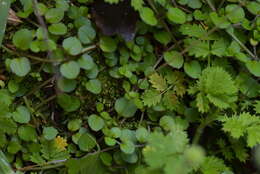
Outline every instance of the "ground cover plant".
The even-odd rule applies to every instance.
[[[134,0],[78,0],[0,0],[0,158],[0,174],[7,174],[144,174],[254,174],[260,166],[260,59],[260,0]]]

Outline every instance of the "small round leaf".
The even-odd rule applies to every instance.
[[[61,65],[60,70],[61,74],[68,79],[74,79],[78,77],[76,76],[78,76],[80,72],[80,68],[77,62],[73,61],[70,61]]]

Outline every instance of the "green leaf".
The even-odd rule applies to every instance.
[[[171,40],[171,34],[169,32],[165,31],[158,31],[154,33],[154,36],[156,40],[165,45],[167,45]]]
[[[2,0],[0,6],[0,48],[2,44],[2,41],[4,37],[5,30],[8,17],[8,13],[9,9],[11,3],[10,0]]]
[[[34,128],[31,126],[23,125],[24,126],[20,126],[18,129],[18,135],[22,140],[27,141],[37,141],[37,134],[35,128]]]
[[[97,79],[92,79],[88,81],[85,85],[86,89],[94,94],[98,94],[101,93],[102,89],[102,85],[100,81]]]
[[[78,62],[77,60],[79,67],[80,65],[80,68],[87,70],[92,70],[90,69],[94,68],[95,64],[95,62],[94,62],[92,57],[86,53],[82,55],[80,59],[78,59]]]
[[[184,70],[186,74],[192,78],[196,79],[199,78],[199,77],[201,73],[201,67],[199,62],[195,60],[192,61],[188,62],[185,62],[184,65]]]
[[[91,129],[95,131],[97,131],[101,130],[104,126],[105,124],[104,120],[100,117],[94,114],[93,114],[89,116],[88,119],[88,123]]]
[[[180,55],[182,54],[176,51],[167,51],[169,52],[165,52],[164,55],[164,60],[171,66],[175,68],[179,69],[183,66],[184,60],[182,55]]]
[[[19,123],[27,123],[29,122],[31,117],[30,118],[30,113],[28,109],[24,106],[18,106],[15,112],[12,113],[12,116],[14,120],[15,121]]]
[[[136,137],[138,141],[142,143],[146,142],[149,134],[149,132],[147,131],[148,130],[142,127],[141,127],[137,129],[136,132]]]
[[[243,8],[238,5],[234,4],[229,4],[231,5],[227,5],[225,9],[226,11],[227,18],[233,23],[237,23],[242,21],[245,17],[245,14]]]
[[[217,56],[220,57],[224,56],[227,48],[228,48],[228,43],[223,39],[219,39],[221,40],[214,41],[214,42],[211,48],[211,52],[212,54]]]
[[[17,128],[17,126],[15,122],[10,119],[5,118],[1,118],[0,116],[0,128],[1,132],[7,133],[10,134],[14,134],[16,132]]]
[[[148,7],[144,7],[140,9],[140,16],[143,21],[147,24],[153,26],[155,26],[158,22],[153,11],[154,10],[152,10]]]
[[[59,77],[58,82],[57,84],[59,89],[64,92],[73,92],[71,91],[75,90],[77,83],[77,81],[75,80],[68,79],[64,78],[60,78]]]
[[[182,24],[186,22],[186,13],[181,10],[182,9],[170,7],[168,10],[167,15],[168,18],[171,22],[179,24]]]
[[[87,152],[91,150],[96,146],[96,142],[95,138],[91,135],[87,133],[84,133],[84,135],[83,133],[78,141],[78,145],[80,149],[80,150],[85,151]]]
[[[93,173],[94,170],[95,172],[95,174],[106,174],[107,172],[103,165],[102,166],[102,162],[100,159],[100,153],[96,153],[94,154],[86,155],[86,156],[80,159],[69,159],[65,164],[68,169],[68,174],[89,174]]]
[[[60,71],[63,76],[69,79],[74,79],[78,77],[76,76],[78,76],[80,72],[80,68],[77,62],[75,61],[70,61],[66,63],[63,63],[60,68]]]
[[[154,106],[160,102],[161,100],[162,95],[160,94],[161,93],[155,90],[146,90],[143,95],[143,97],[142,95],[144,105],[149,107]]]
[[[122,151],[127,154],[131,154],[135,151],[135,147],[134,143],[130,141],[127,141],[120,144],[120,146],[121,151]]]
[[[201,25],[193,24],[184,24],[180,26],[179,30],[183,35],[187,35],[191,37],[195,37],[200,38],[205,37],[206,34],[207,36],[207,32]]]
[[[48,29],[51,34],[58,35],[63,35],[67,33],[67,26],[62,23],[56,23],[58,24],[53,24],[48,27]]]
[[[152,85],[152,87],[160,91],[164,91],[168,86],[166,80],[167,79],[165,79],[160,75],[157,73],[153,73],[153,74],[149,76],[149,81]]]
[[[207,156],[204,162],[201,166],[200,170],[202,173],[203,174],[218,174],[223,173],[229,171],[229,168],[225,165],[223,160],[213,156],[209,156],[208,158]]]
[[[78,37],[82,43],[87,44],[88,44],[92,42],[96,36],[96,32],[91,25],[84,25],[80,27],[78,31]]]
[[[30,62],[27,58],[23,57],[21,58],[16,58],[11,60],[10,63],[10,67],[13,73],[14,73],[18,76],[22,77],[27,75],[30,72],[31,68]]]
[[[105,37],[101,37],[100,42],[100,47],[103,52],[114,52],[117,48],[117,41],[113,39],[110,37],[103,36]]]
[[[246,66],[250,73],[251,73],[255,76],[260,77],[260,61],[257,61],[254,60],[246,62]]]
[[[227,20],[226,16],[220,16],[220,18],[216,12],[211,12],[210,14],[210,18],[217,27],[224,29],[224,28],[228,28],[230,26],[230,22]]]
[[[64,11],[62,9],[58,8],[50,8],[45,14],[45,18],[47,22],[52,23],[58,23],[63,19],[64,15]]]
[[[63,47],[69,54],[74,56],[80,54],[82,50],[82,45],[80,41],[75,37],[68,37],[70,38],[66,38],[65,41],[64,39],[62,45]]]
[[[69,94],[60,94],[59,96],[58,94],[57,101],[58,103],[65,111],[70,112],[76,111],[80,106],[80,101],[77,97],[68,95]]]
[[[253,1],[249,2],[246,4],[246,8],[253,14],[255,15],[259,15],[260,9],[260,2],[256,2]]]
[[[16,31],[14,35],[13,36],[12,41],[14,45],[18,48],[19,48],[23,50],[28,50],[33,39],[33,36],[32,31],[31,31],[27,29],[19,29],[21,30]]]
[[[200,0],[178,0],[179,3],[183,5],[187,5],[186,4],[191,8],[196,9],[201,8],[202,4]]]
[[[80,129],[82,122],[82,120],[80,119],[72,119],[74,120],[70,120],[68,124],[68,126],[67,126],[70,131],[75,131]]]
[[[44,127],[43,130],[43,135],[46,140],[52,140],[56,137],[58,133],[57,129],[56,129],[53,127]]]
[[[127,118],[129,117],[133,117],[135,114],[137,110],[137,108],[133,102],[123,97],[118,99],[117,99],[115,103],[115,109],[119,115]]]

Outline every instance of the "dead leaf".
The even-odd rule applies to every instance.
[[[11,9],[9,10],[8,23],[15,25],[18,25],[19,23],[23,23],[22,22],[18,16],[17,18],[15,11],[14,11]]]

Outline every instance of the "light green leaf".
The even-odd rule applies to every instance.
[[[82,45],[80,41],[75,37],[68,37],[70,38],[65,38],[67,39],[63,40],[62,46],[63,44],[63,47],[69,54],[74,56],[79,54],[80,52],[81,54],[82,49]]]
[[[95,138],[91,135],[87,133],[83,133],[85,134],[81,135],[80,139],[78,141],[78,145],[80,149],[80,150],[88,152],[89,151],[95,147],[96,146],[96,142]]]
[[[50,140],[54,139],[57,135],[58,133],[57,129],[56,129],[53,127],[44,127],[43,131],[43,135],[46,140]]]
[[[253,61],[248,61],[246,64],[246,66],[250,72],[251,73],[256,76],[259,77],[260,77],[260,61],[251,60]]]
[[[62,64],[60,68],[60,71],[63,76],[69,79],[74,79],[78,77],[76,76],[78,76],[80,72],[80,68],[77,62],[73,61],[69,61],[69,62]]]
[[[37,134],[35,128],[34,128],[31,126],[23,125],[24,126],[20,126],[18,129],[18,135],[22,140],[27,141],[37,141]]]
[[[105,123],[103,119],[100,117],[96,115],[93,114],[89,116],[88,119],[88,123],[91,129],[95,131],[99,131],[100,130],[104,127]]]
[[[32,31],[31,31],[27,29],[21,29],[17,31],[16,31],[14,35],[13,36],[12,41],[14,45],[18,48],[23,49],[21,50],[25,50],[29,49],[31,43],[33,39],[33,36]]]
[[[155,26],[158,22],[153,11],[154,10],[152,10],[148,7],[144,7],[142,8],[141,8],[140,12],[140,16],[142,20],[146,23],[150,25]]]
[[[15,112],[12,113],[12,116],[15,121],[19,123],[27,123],[29,122],[31,117],[30,118],[30,113],[28,109],[24,106],[18,106]]]
[[[48,29],[51,34],[58,35],[63,35],[67,33],[67,26],[62,23],[56,23],[58,24],[53,24],[48,27]]]
[[[79,68],[82,68],[86,70],[90,70],[95,66],[95,62],[94,62],[92,57],[86,53],[87,54],[83,54],[79,60],[78,58],[78,62],[77,60],[79,66],[81,67]]]
[[[22,58],[18,58],[12,59],[10,63],[10,67],[13,73],[14,73],[18,76],[22,77],[27,75],[30,71],[31,69],[30,62],[27,58],[23,57]]]
[[[186,13],[181,10],[182,9],[170,7],[168,10],[167,15],[168,19],[172,22],[179,24],[182,24],[186,22]]]
[[[94,94],[98,94],[101,93],[102,89],[102,85],[100,81],[97,79],[92,79],[88,81],[85,85],[86,89]]]
[[[192,78],[196,79],[200,76],[201,72],[201,67],[199,62],[195,60],[189,62],[185,62],[184,65],[184,70],[186,74]]]
[[[114,52],[117,48],[117,41],[109,37],[101,37],[100,42],[100,47],[103,52]]]
[[[176,51],[169,51],[164,53],[164,58],[167,63],[171,66],[175,68],[179,69],[183,66],[184,60],[182,55],[180,55],[182,54]]]
[[[96,32],[91,25],[83,25],[85,26],[81,26],[78,31],[78,36],[82,43],[87,44],[91,43],[92,41],[96,36]]]
[[[64,11],[62,9],[58,8],[51,8],[45,13],[45,17],[46,21],[48,21],[50,23],[57,23],[61,21],[63,19],[64,15]]]

